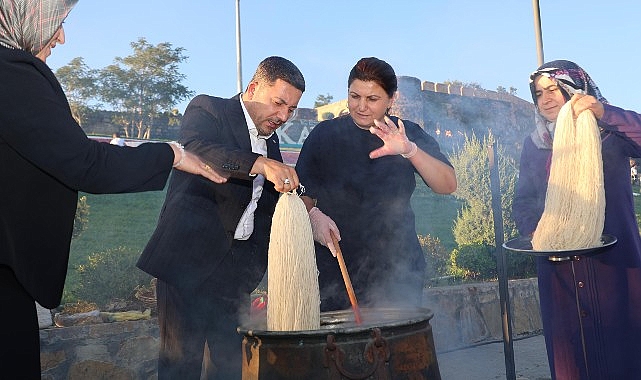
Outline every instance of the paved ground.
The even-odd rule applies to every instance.
[[[485,344],[460,350],[437,354],[437,359],[439,366],[442,380],[483,380],[506,379],[506,368],[503,342]],[[531,337],[513,341],[514,356],[516,379],[521,380],[547,380],[551,379],[548,365],[543,335]]]

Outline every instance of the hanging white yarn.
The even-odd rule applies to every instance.
[[[605,216],[605,197],[600,133],[593,112],[585,111],[578,115],[575,126],[570,102],[567,102],[561,109],[557,118],[549,178],[544,211],[532,238],[533,249],[542,251],[579,249],[600,246]]]
[[[318,271],[316,263],[313,235],[310,220],[305,205],[297,194],[286,193],[281,195],[276,206],[272,222],[268,255],[268,283],[267,324],[268,330],[275,331],[289,331],[312,330],[320,328],[320,299],[318,279]]]

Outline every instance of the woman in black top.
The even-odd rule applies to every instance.
[[[0,5],[0,155],[0,303],[3,307],[0,317],[0,375],[26,379],[40,379],[40,373],[38,325],[34,300],[48,308],[56,308],[60,303],[66,272],[78,191],[94,193],[121,193],[163,189],[172,167],[204,176],[220,184],[226,180],[194,155],[185,151],[178,143],[157,143],[143,144],[136,148],[99,143],[88,138],[73,118],[61,86],[45,62],[53,47],[66,41],[61,23],[78,0],[3,0]]]
[[[436,193],[447,194],[457,189],[454,170],[434,139],[415,123],[387,116],[397,89],[397,78],[391,66],[382,60],[373,57],[361,59],[351,71],[348,80],[348,102],[349,114],[319,123],[305,140],[296,167],[300,182],[304,185],[307,204],[317,246],[317,261],[321,294],[321,311],[349,308],[350,304],[338,265],[325,246],[334,252],[330,231],[338,238],[358,301],[364,305],[420,305],[424,278],[425,261],[418,241],[410,199],[415,187],[415,174],[418,173],[426,184]]]

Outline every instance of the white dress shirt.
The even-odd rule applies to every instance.
[[[234,238],[238,240],[247,240],[252,234],[254,227],[254,213],[257,207],[258,201],[262,193],[265,179],[263,175],[258,174],[253,181],[253,189],[252,198],[241,218],[236,229]],[[252,152],[260,154],[263,156],[267,156],[267,147],[266,140],[271,137],[273,133],[268,136],[259,136],[257,128],[248,113],[241,96],[240,102],[242,107],[247,124],[252,148]]]

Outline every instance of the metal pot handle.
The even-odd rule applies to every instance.
[[[363,355],[366,360],[373,364],[370,368],[359,374],[351,372],[344,368],[343,363],[345,358],[345,354],[335,342],[335,337],[332,333],[327,336],[327,343],[325,349],[324,366],[329,369],[330,373],[329,380],[340,380],[344,378],[352,380],[364,380],[374,375],[374,378],[382,380],[391,380],[388,370],[388,363],[390,356],[390,351],[387,342],[382,336],[379,327],[372,330],[373,339],[367,344]]]

